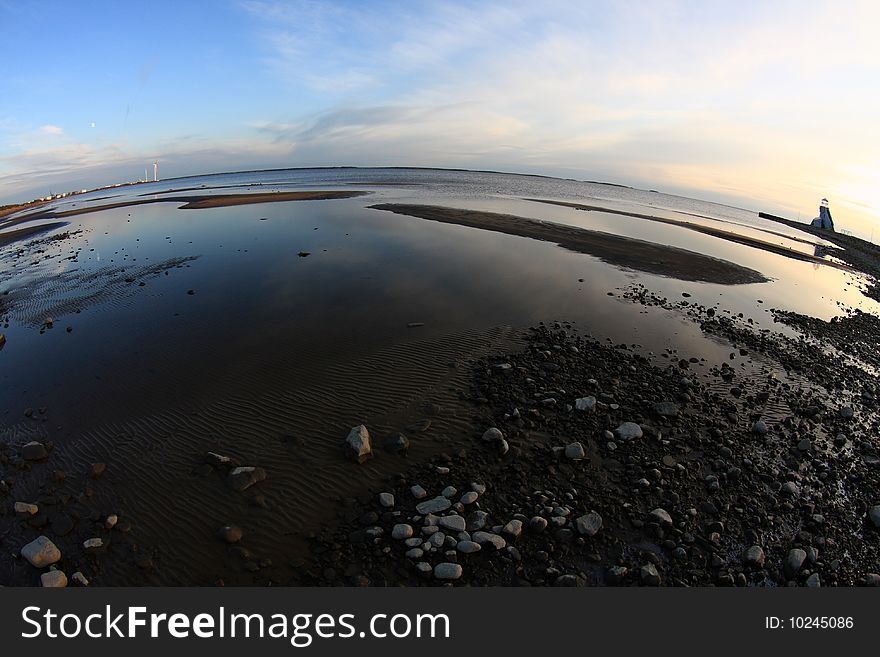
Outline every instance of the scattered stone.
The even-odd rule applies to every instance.
[[[633,422],[622,422],[614,431],[614,435],[618,440],[626,442],[627,441],[640,438],[643,436],[643,431],[640,425]]]
[[[529,524],[529,528],[531,532],[538,533],[542,533],[546,528],[548,523],[546,519],[540,516],[535,516],[530,519]]]
[[[219,537],[228,544],[233,544],[239,542],[243,536],[243,532],[240,527],[233,525],[227,525],[220,528],[218,532]]]
[[[765,435],[768,431],[768,427],[766,423],[762,420],[758,420],[753,424],[752,428],[752,432],[757,435]]]
[[[394,453],[406,454],[410,446],[410,442],[407,436],[402,433],[396,433],[385,437],[382,443],[383,448],[388,451]]]
[[[82,572],[77,571],[73,573],[70,579],[75,585],[80,586],[87,587],[90,583],[88,579],[84,576]]]
[[[242,492],[259,482],[263,481],[268,477],[266,472],[262,467],[246,466],[239,466],[231,470],[227,478],[228,485],[234,490],[238,492]]]
[[[40,578],[42,587],[51,588],[61,588],[66,587],[68,583],[68,579],[63,571],[53,569],[42,574]]]
[[[482,546],[487,545],[491,545],[497,550],[503,549],[507,544],[504,538],[497,534],[483,531],[477,531],[472,535],[472,540]]]
[[[452,506],[452,502],[447,498],[443,496],[439,496],[429,500],[422,502],[416,506],[416,511],[421,515],[426,515],[430,513],[437,513],[442,512],[448,509]]]
[[[517,519],[513,519],[506,524],[502,529],[502,533],[514,540],[518,539],[522,532],[522,522]]]
[[[382,507],[387,508],[393,508],[395,505],[395,499],[393,493],[383,492],[379,494],[379,501]]]
[[[445,562],[437,564],[434,568],[434,577],[441,580],[456,580],[460,578],[462,574],[462,568],[460,564]]]
[[[657,508],[649,513],[649,520],[663,526],[671,526],[673,523],[671,516],[667,511],[661,508]]]
[[[22,502],[14,502],[14,512],[17,514],[30,517],[36,515],[39,511],[39,507],[34,504]]]
[[[743,561],[745,565],[756,568],[759,568],[763,566],[765,562],[765,554],[763,550],[760,546],[755,545],[748,548],[743,555]]]
[[[221,455],[217,453],[209,451],[205,456],[205,462],[213,466],[218,467],[227,466],[231,464],[231,459],[227,456]]]
[[[440,492],[443,497],[450,498],[454,497],[458,492],[456,488],[452,486],[448,486]]]
[[[22,446],[21,451],[21,457],[27,461],[40,461],[48,458],[48,452],[45,445],[37,441],[31,441]]]
[[[814,572],[806,579],[805,586],[809,588],[821,588],[821,581],[819,573]]]
[[[103,475],[107,468],[106,463],[100,462],[91,464],[90,474],[91,478],[96,479],[100,478]]]
[[[794,498],[799,496],[800,491],[799,487],[796,482],[790,481],[786,481],[781,487],[780,491],[783,496],[788,497]]]
[[[488,442],[500,441],[504,439],[504,435],[498,428],[493,427],[488,429],[483,433],[482,438],[483,441]]]
[[[575,400],[575,407],[577,411],[591,412],[595,410],[596,404],[596,398],[592,396],[586,396],[588,397],[579,398]]]
[[[643,584],[647,586],[659,586],[661,582],[660,576],[654,564],[653,563],[649,563],[642,566],[640,570],[640,577]]]
[[[427,562],[419,562],[415,564],[416,573],[423,577],[429,577],[433,574],[433,569],[431,565]]]
[[[465,532],[466,524],[465,518],[459,515],[442,516],[438,522],[439,526],[454,532]]]
[[[424,555],[424,550],[420,548],[412,548],[405,553],[405,556],[410,559],[421,559]]]
[[[413,485],[410,489],[412,494],[415,499],[423,499],[427,494],[426,490],[422,486],[418,485]]]
[[[841,408],[839,413],[841,418],[846,419],[851,419],[854,415],[854,409],[850,406],[845,406]]]
[[[373,457],[372,448],[371,449],[369,430],[362,424],[351,429],[344,443],[345,451],[350,459],[360,464]]]
[[[464,493],[460,499],[461,504],[465,505],[469,505],[477,501],[479,495],[474,491],[469,491]]]
[[[791,550],[790,550],[786,557],[784,564],[785,574],[789,577],[793,577],[799,572],[807,557],[806,552],[802,549],[796,548]]]
[[[118,521],[118,516],[115,514],[111,514],[106,517],[105,523],[105,528],[109,530],[113,529],[117,525]]]
[[[466,527],[467,531],[476,531],[484,529],[486,527],[488,520],[488,513],[481,510],[470,513],[467,517],[467,523]]]
[[[583,445],[579,442],[574,442],[567,445],[564,452],[566,457],[571,460],[581,460],[585,458],[585,451]]]
[[[653,406],[655,413],[662,417],[676,417],[679,415],[680,409],[679,405],[673,402],[666,401],[657,403]]]
[[[603,519],[597,512],[591,512],[579,517],[575,521],[575,527],[580,534],[590,537],[594,536],[603,528]]]
[[[83,549],[88,553],[93,554],[97,554],[103,552],[105,548],[104,540],[98,537],[90,538],[83,542]]]
[[[396,524],[392,529],[391,535],[393,539],[398,540],[408,539],[413,536],[413,528],[411,525],[402,523],[400,524]]]
[[[35,540],[21,548],[21,556],[25,558],[30,564],[36,568],[41,569],[55,563],[61,559],[61,552],[53,542],[45,536],[41,535]]]

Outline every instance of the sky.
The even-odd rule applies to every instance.
[[[115,2],[0,0],[0,204],[77,189],[143,178],[143,168],[158,158],[161,177],[262,168],[351,165],[464,167],[598,180],[693,196],[808,219],[816,215],[820,197],[828,196],[837,225],[867,237],[880,222],[880,6],[876,1],[697,1],[443,2],[216,0]]]

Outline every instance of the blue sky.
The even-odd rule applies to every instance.
[[[0,203],[140,177],[146,163],[158,158],[163,177],[248,168],[325,165],[402,165],[489,168],[610,181],[735,202],[747,207],[813,213],[820,197],[828,194],[838,217],[847,214],[862,228],[877,220],[880,197],[880,48],[875,32],[880,13],[873,2],[517,2],[282,2],[256,0],[197,2],[55,2],[0,0]]]

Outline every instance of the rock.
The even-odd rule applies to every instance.
[[[789,577],[793,577],[799,572],[805,561],[807,556],[806,552],[802,549],[796,548],[789,551],[789,552],[785,559],[784,566],[785,574]]]
[[[423,499],[427,494],[426,490],[422,486],[418,485],[413,485],[410,489],[411,493],[415,499]]]
[[[21,556],[25,558],[32,566],[41,569],[55,563],[61,559],[61,552],[54,543],[45,536],[41,535],[35,540],[21,548]]]
[[[344,443],[344,448],[348,457],[352,460],[360,464],[373,457],[369,432],[365,426],[362,424],[351,429]]]
[[[577,411],[591,412],[595,409],[596,405],[596,398],[592,396],[586,396],[588,397],[579,398],[575,400],[575,407]]]
[[[413,527],[410,525],[401,523],[393,526],[391,534],[392,539],[399,540],[408,539],[413,536]]]
[[[412,548],[405,553],[405,556],[410,559],[419,559],[424,556],[424,550],[420,548]]]
[[[426,578],[431,576],[433,572],[432,566],[427,562],[419,562],[415,564],[415,570],[421,577]]]
[[[481,510],[470,513],[467,517],[467,522],[466,527],[467,531],[476,531],[484,529],[486,527],[488,519],[488,513]]]
[[[752,428],[752,432],[757,435],[765,435],[768,431],[768,427],[766,423],[762,420],[758,420],[753,424]]]
[[[85,587],[89,586],[89,580],[84,576],[82,572],[78,571],[73,573],[70,579],[75,585]]]
[[[653,563],[649,563],[642,566],[640,570],[640,577],[643,584],[647,586],[659,586],[661,582],[660,576]]]
[[[231,464],[231,459],[227,456],[221,455],[217,453],[210,451],[206,453],[204,461],[208,464],[217,467],[227,466]]]
[[[31,461],[40,461],[48,458],[48,452],[45,446],[41,443],[37,441],[31,441],[22,446],[21,451],[21,456],[24,460]]]
[[[378,497],[381,506],[385,508],[393,508],[395,505],[395,499],[393,494],[386,492],[381,492]]]
[[[475,542],[471,540],[462,540],[457,543],[456,548],[460,553],[469,554],[480,551],[482,549],[480,544]]]
[[[575,527],[580,534],[590,537],[594,536],[602,529],[603,523],[602,517],[598,513],[590,512],[580,517],[575,520]]]
[[[622,422],[614,431],[614,436],[621,441],[627,441],[640,438],[644,435],[641,426],[633,422]]]
[[[865,586],[872,587],[880,587],[880,574],[874,573],[867,573],[865,577]]]
[[[107,468],[106,463],[100,462],[91,464],[90,474],[91,478],[96,479],[100,478],[103,475]]]
[[[542,533],[546,528],[548,523],[546,519],[540,516],[535,516],[530,519],[529,524],[529,529],[534,533]]]
[[[573,460],[582,460],[585,456],[585,451],[583,445],[579,442],[573,442],[566,446],[564,451],[566,458]]]
[[[229,544],[233,544],[239,542],[243,536],[243,532],[240,527],[233,525],[227,525],[220,528],[218,535],[222,540]]]
[[[118,516],[115,514],[111,514],[106,517],[105,523],[105,528],[109,530],[113,529],[117,525],[118,521]]]
[[[756,568],[759,568],[763,566],[765,562],[765,554],[763,550],[760,546],[755,545],[748,548],[743,555],[743,561],[745,565]]]
[[[461,504],[466,505],[472,504],[472,503],[476,502],[479,496],[475,491],[469,491],[464,493],[460,499]]]
[[[446,486],[441,492],[442,497],[450,498],[454,497],[458,492],[456,488],[452,486]]]
[[[678,417],[680,410],[679,405],[673,402],[665,401],[654,404],[653,410],[661,417]]]
[[[503,549],[507,544],[504,538],[494,533],[482,531],[477,531],[472,535],[472,540],[482,546],[489,545],[493,546],[497,550]]]
[[[488,429],[483,433],[482,438],[483,441],[488,442],[500,441],[504,439],[504,435],[498,428],[493,427]]]
[[[410,446],[410,441],[403,433],[396,433],[385,437],[382,443],[383,448],[389,452],[406,454]]]
[[[466,525],[465,519],[459,515],[452,515],[441,517],[438,522],[439,526],[454,532],[461,532],[465,531]]]
[[[471,482],[471,490],[479,495],[483,495],[486,492],[487,488],[485,484],[475,482]]]
[[[841,418],[846,419],[851,419],[854,415],[854,411],[852,407],[848,406],[845,406],[840,409],[839,414]]]
[[[462,566],[456,563],[445,562],[437,564],[434,568],[434,577],[440,580],[456,580],[460,578],[462,574]]]
[[[93,554],[97,554],[103,552],[106,546],[105,545],[104,540],[98,537],[90,538],[83,542],[83,549],[88,553]]]
[[[657,508],[649,513],[649,521],[654,522],[662,526],[671,526],[673,523],[671,516],[667,511],[661,508]]]
[[[814,572],[806,579],[805,586],[809,588],[821,588],[821,580],[819,574]]]
[[[14,502],[14,512],[21,515],[30,517],[36,515],[39,511],[38,506],[34,504],[22,502]]]
[[[522,522],[517,519],[513,519],[506,524],[502,529],[502,533],[514,540],[516,540],[521,535],[522,531]]]
[[[868,518],[875,528],[880,528],[880,505],[874,505],[869,509],[868,514]]]
[[[241,492],[262,481],[267,478],[267,473],[263,468],[250,466],[241,466],[232,469],[227,477],[227,483],[234,491]]]
[[[447,497],[439,496],[429,500],[422,502],[416,506],[416,512],[423,516],[431,513],[438,513],[446,510],[452,506],[452,503]]]
[[[502,439],[497,442],[498,450],[499,455],[504,456],[509,450],[509,445],[506,439]]]
[[[50,570],[50,571],[43,573],[40,578],[42,587],[51,588],[61,588],[66,587],[68,583],[68,579],[65,574],[65,573],[59,570]]]
[[[780,492],[783,496],[788,497],[794,498],[798,496],[800,492],[799,486],[795,482],[791,481],[786,481],[781,487]]]

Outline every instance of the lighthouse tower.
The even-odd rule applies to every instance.
[[[154,182],[158,181],[158,172],[157,174],[158,168],[158,162],[154,160],[153,167],[153,180]]]

